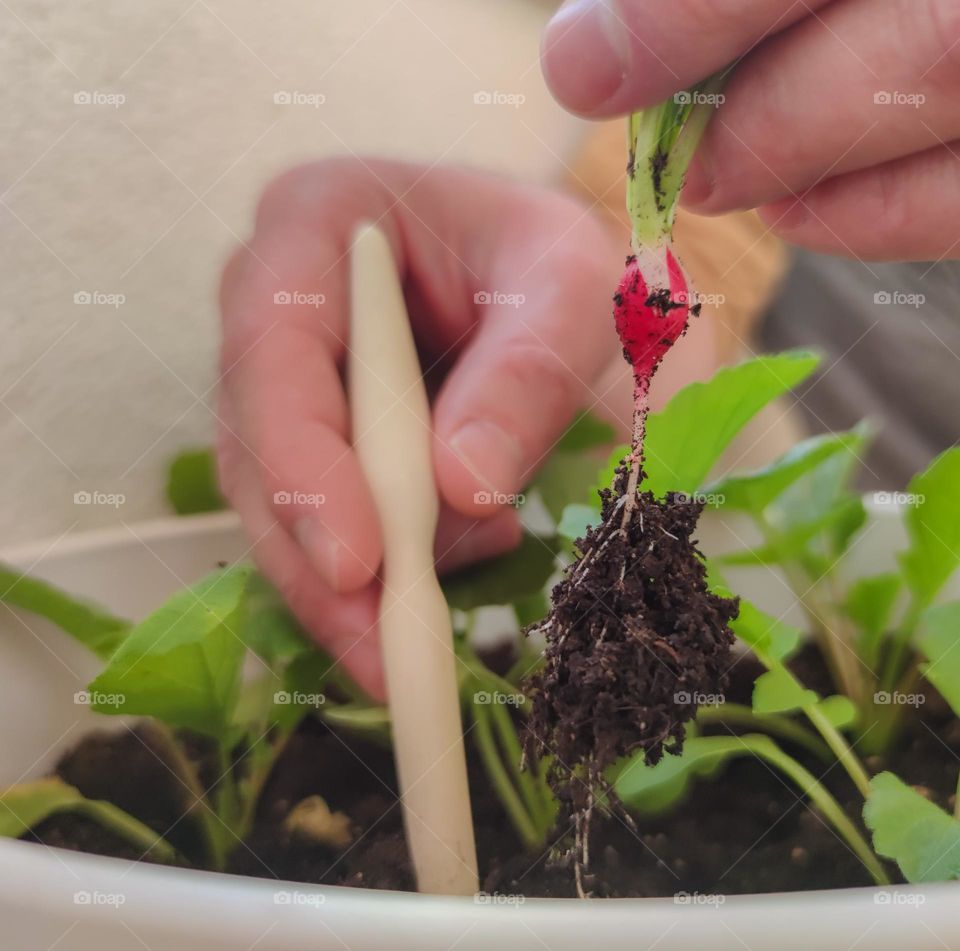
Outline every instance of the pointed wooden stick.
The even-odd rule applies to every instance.
[[[407,839],[420,892],[467,895],[478,891],[476,858],[457,685],[450,614],[435,573],[433,545],[439,506],[433,472],[429,405],[392,252],[385,237],[372,226],[362,226],[355,235],[351,263],[351,335],[348,367],[354,446],[377,507],[384,539],[383,593],[381,603],[380,632]]]

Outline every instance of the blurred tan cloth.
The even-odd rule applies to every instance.
[[[768,232],[754,211],[708,218],[679,211],[675,229],[675,246],[694,287],[705,299],[701,314],[658,372],[654,382],[651,401],[660,406],[673,392],[690,382],[709,378],[719,366],[735,363],[760,350],[753,331],[778,290],[786,272],[789,256],[784,244]],[[612,226],[622,232],[625,253],[629,246],[630,228],[625,201],[625,175],[626,153],[624,119],[598,124],[586,138],[570,179],[571,188],[596,205],[596,209],[609,218]],[[731,450],[728,459],[739,467],[763,464],[793,444],[803,432],[798,420],[781,405],[775,405],[760,414]],[[622,361],[616,361],[599,386],[620,386],[616,378],[624,377],[623,396],[618,393],[617,406],[630,398],[629,370]]]

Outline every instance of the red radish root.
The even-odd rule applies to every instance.
[[[630,474],[627,485],[627,502],[624,508],[623,525],[627,522],[636,503],[637,486],[642,465],[645,428],[651,379],[666,353],[686,331],[690,314],[697,315],[698,305],[691,306],[687,277],[668,244],[654,248],[645,248],[627,258],[625,271],[614,297],[614,319],[623,348],[624,357],[632,365],[634,376],[634,427],[631,453],[629,458]]]

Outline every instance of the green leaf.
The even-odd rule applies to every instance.
[[[585,455],[578,455],[570,453],[555,453],[539,472],[535,482],[527,489],[535,489],[554,522],[558,522],[562,516],[564,509],[572,503],[580,502],[585,498],[586,490],[595,478],[599,462]]]
[[[895,860],[907,881],[914,884],[951,880],[960,877],[960,823],[890,772],[883,772],[872,779],[870,795],[864,807],[864,821],[873,834],[874,848],[880,855]]]
[[[901,555],[901,564],[907,585],[921,604],[929,604],[960,564],[960,447],[941,453],[925,471],[914,478],[909,484],[907,492],[919,501],[905,508],[904,520],[910,541],[909,549]]]
[[[647,423],[645,468],[647,476],[644,487],[661,497],[669,491],[693,492],[699,489],[724,450],[747,422],[763,407],[788,391],[810,375],[819,363],[819,357],[806,351],[789,351],[775,355],[762,356],[733,367],[722,369],[708,382],[691,384],[679,392],[661,412],[650,414]]]
[[[158,860],[171,861],[176,858],[174,849],[153,830],[114,805],[105,801],[87,799],[75,788],[56,778],[47,778],[11,787],[0,792],[0,836],[17,838],[55,814],[63,812],[72,812],[85,815],[149,853]]]
[[[108,658],[124,639],[130,629],[130,622],[116,617],[98,606],[70,594],[48,583],[28,577],[15,569],[0,565],[0,602],[14,608],[19,608],[45,618],[59,627],[101,658]]]
[[[226,504],[219,490],[214,452],[209,449],[196,449],[182,452],[174,459],[169,468],[166,489],[167,497],[177,515],[187,515],[220,510],[225,508]]]
[[[791,485],[767,507],[765,515],[776,535],[776,541],[783,557],[798,560],[817,578],[828,572],[848,546],[851,538],[866,521],[866,513],[860,494],[851,490],[850,485],[852,471],[857,458],[852,450],[830,456]]]
[[[55,778],[49,778],[9,788],[0,793],[0,837],[18,837],[57,812],[67,810],[86,800],[78,790]]]
[[[584,412],[570,425],[556,445],[555,451],[565,453],[576,453],[608,445],[615,437],[615,430],[612,425],[589,412]]]
[[[713,777],[729,759],[752,753],[739,738],[731,736],[687,736],[681,755],[666,755],[654,766],[647,766],[642,753],[630,757],[619,771],[613,784],[616,795],[625,806],[641,814],[654,815],[664,812],[678,802],[695,779]]]
[[[532,594],[518,598],[513,603],[514,612],[520,628],[524,628],[543,619],[549,611],[549,601],[544,591],[539,591]]]
[[[391,736],[391,722],[388,707],[355,702],[347,704],[329,704],[320,709],[320,718],[329,725],[378,742],[382,744],[389,744]]]
[[[336,664],[330,656],[319,650],[311,649],[295,657],[283,673],[283,689],[275,697],[273,720],[283,729],[293,729],[308,713],[321,711],[327,704],[326,689]]]
[[[557,530],[558,535],[571,541],[575,541],[585,535],[588,528],[599,521],[597,510],[587,505],[574,504],[565,506]]]
[[[755,713],[760,714],[784,713],[799,709],[818,702],[818,696],[814,691],[807,689],[784,667],[776,666],[757,677],[754,686],[752,706]]]
[[[246,647],[238,633],[242,627],[246,592],[252,569],[242,565],[215,572],[193,586],[179,592],[132,630],[100,675],[90,684],[91,705],[101,713],[153,716],[174,728],[187,728],[220,739],[228,734],[239,690],[241,669]]]
[[[588,413],[583,413],[568,429],[545,464],[527,490],[536,490],[555,523],[560,520],[565,507],[572,503],[584,501],[587,488],[594,481],[600,461],[596,457],[596,453],[591,451],[611,443],[615,434],[612,426]]]
[[[834,505],[810,521],[787,522],[785,529],[777,529],[775,542],[764,543],[748,550],[734,551],[714,556],[714,561],[720,564],[749,566],[781,564],[792,559],[803,563],[816,575],[824,575],[837,560],[839,552],[826,556],[822,552],[833,551],[834,543],[843,547],[865,519],[865,510],[858,496],[837,500]],[[766,510],[768,514],[778,509],[783,498],[793,492],[794,486],[790,488]],[[829,550],[821,544],[824,537],[832,543]]]
[[[506,555],[476,564],[452,574],[443,580],[442,587],[451,608],[466,611],[489,605],[508,605],[541,591],[555,570],[557,543],[552,539],[525,533],[519,547]]]
[[[859,455],[867,440],[867,427],[859,427],[849,432],[816,436],[798,443],[769,465],[751,472],[729,476],[707,486],[703,492],[723,496],[723,508],[759,513],[792,484],[835,454],[842,452]]]
[[[901,577],[894,572],[856,579],[850,586],[842,606],[843,610],[859,629],[858,650],[863,662],[872,670],[879,665],[881,642],[890,629],[892,611],[903,585]]]
[[[738,617],[730,623],[735,634],[751,648],[764,663],[781,663],[788,659],[798,648],[801,637],[800,631],[762,611],[749,601],[741,597]]]
[[[956,715],[960,715],[960,601],[954,601],[928,609],[923,618],[918,645],[927,662],[921,666],[921,672],[936,688],[950,705]]]
[[[269,582],[260,573],[253,573],[250,577],[246,591],[246,609],[243,613],[238,633],[242,641],[261,658],[271,664],[291,659],[311,647],[309,640],[283,600]]]
[[[820,701],[817,705],[818,709],[832,726],[838,729],[844,729],[854,725],[860,717],[856,705],[847,697],[843,695],[832,695]]]

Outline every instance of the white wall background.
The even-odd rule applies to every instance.
[[[0,340],[0,536],[4,544],[100,524],[129,522],[164,511],[162,485],[166,463],[178,448],[212,440],[217,324],[214,296],[219,267],[233,244],[248,233],[258,191],[278,170],[303,159],[352,151],[437,161],[462,161],[532,179],[557,178],[579,130],[549,99],[537,63],[539,32],[551,5],[525,0],[153,0],[4,0],[0,5]],[[127,499],[121,509],[73,504],[75,491],[121,492]],[[477,91],[521,94],[526,100],[520,108],[474,104]],[[278,105],[273,97],[281,91],[323,95],[323,105]],[[123,304],[73,302],[82,293],[124,296]],[[84,92],[94,100],[122,94],[122,105],[74,102]]]

